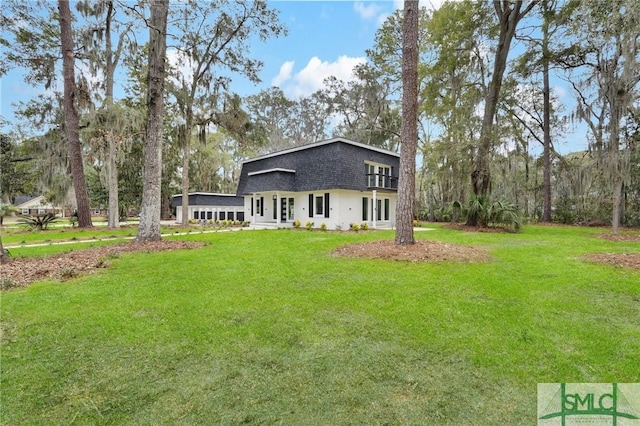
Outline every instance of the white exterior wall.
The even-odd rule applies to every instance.
[[[200,206],[189,206],[188,211],[188,215],[187,219],[194,219],[194,212],[200,213],[205,211],[205,217],[209,217],[206,212],[211,212],[212,220],[237,220],[237,214],[234,212],[240,212],[244,210],[241,206],[233,207],[222,207]],[[176,222],[182,222],[182,207],[177,205],[176,210]],[[220,212],[225,212],[225,219],[219,219],[220,215]],[[233,213],[233,218],[231,219],[229,217],[229,213]],[[247,216],[245,214],[245,221]]]
[[[373,195],[371,191],[365,192],[341,190],[327,191],[306,192],[302,193],[266,192],[253,196],[244,196],[245,203],[244,207],[245,219],[249,221],[254,225],[264,225],[282,227],[292,227],[294,220],[299,220],[303,228],[308,221],[314,222],[314,228],[320,228],[324,222],[328,230],[348,230],[353,222],[359,225],[366,221],[370,229],[395,227],[395,213],[397,198],[397,193],[376,193],[376,199],[389,199],[389,219],[384,221],[384,212],[382,212],[382,220],[377,220],[375,209],[372,217],[371,208],[371,202]],[[316,196],[324,195],[328,191],[330,195],[330,213],[328,219],[323,215],[310,217],[308,210],[308,197],[311,192]],[[284,198],[294,198],[294,219],[282,222],[280,210],[281,206],[280,199]],[[362,202],[363,196],[368,198],[369,217],[376,220],[363,221]],[[255,204],[258,197],[264,197],[264,215],[260,216]],[[273,194],[277,194],[277,218],[273,219]],[[251,215],[251,201],[253,197],[253,208],[254,216]],[[374,203],[374,210],[378,203]],[[384,201],[381,206],[384,210]]]

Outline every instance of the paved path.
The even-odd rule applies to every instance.
[[[52,241],[43,243],[25,244],[14,244],[4,245],[4,249],[39,247],[57,245],[64,245],[86,243],[108,241],[129,240],[133,240],[136,236],[123,236],[121,237],[115,237],[99,238],[83,240],[61,241]],[[242,231],[276,229],[271,227],[263,227],[259,226],[240,227],[222,228],[210,230],[205,230],[206,228],[195,230],[191,230],[187,232],[178,232],[161,234],[161,237],[166,237],[190,235],[207,234],[212,233]],[[430,231],[434,228],[414,228],[414,232]],[[171,221],[164,221],[163,225],[175,225],[175,222]],[[391,230],[379,228],[376,230]]]

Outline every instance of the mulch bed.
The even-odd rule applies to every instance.
[[[191,249],[203,247],[205,243],[184,241],[162,240],[161,241],[140,243],[132,242],[127,242],[84,249],[37,258],[20,258],[12,259],[9,263],[0,265],[0,283],[2,289],[7,289],[26,286],[34,281],[44,279],[56,279],[62,281],[109,266],[109,258],[118,257],[121,253],[132,252],[154,252],[172,250]]]
[[[434,241],[418,240],[412,245],[402,246],[396,245],[394,240],[379,240],[370,242],[356,243],[347,245],[337,248],[334,253],[341,256],[375,259],[396,260],[415,262],[480,262],[489,261],[491,258],[489,254],[483,250],[471,247],[453,244]]]
[[[640,270],[640,253],[602,253],[598,254],[590,254],[581,257],[584,259],[591,262],[602,263],[614,266]]]
[[[640,243],[640,233],[632,233],[606,234],[597,234],[597,237],[603,239],[611,241],[622,242],[636,242]]]
[[[582,258],[591,262],[602,263],[614,266],[640,270],[640,253],[598,253],[583,256]],[[602,239],[615,242],[632,243],[640,243],[640,232],[634,231],[623,231],[623,232],[616,234],[607,233],[597,234],[596,237]]]

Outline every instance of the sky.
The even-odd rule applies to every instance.
[[[279,86],[289,98],[298,98],[309,95],[320,88],[324,78],[332,75],[345,80],[351,78],[351,71],[355,65],[365,61],[365,50],[373,46],[375,33],[387,16],[393,12],[395,8],[402,7],[402,2],[389,0],[369,2],[351,1],[293,1],[271,0],[268,7],[279,10],[280,20],[288,29],[288,36],[270,39],[265,42],[256,41],[251,47],[253,56],[263,61],[264,65],[260,76],[262,83],[256,85],[244,79],[236,79],[231,88],[242,95],[257,94],[260,90],[275,86]],[[15,68],[0,79],[0,115],[7,121],[14,121],[15,102],[28,100],[43,92],[44,88],[30,86],[24,82],[24,71]]]
[[[322,87],[322,80],[332,75],[343,80],[350,80],[354,65],[366,61],[366,50],[373,47],[376,32],[388,16],[403,6],[403,0],[353,1],[339,1],[331,0],[303,1],[269,0],[269,7],[279,10],[281,22],[288,28],[288,36],[270,39],[265,42],[256,41],[251,47],[253,57],[262,60],[264,65],[260,73],[261,83],[257,85],[241,78],[233,81],[231,89],[243,96],[257,93],[261,90],[274,86],[280,87],[288,98],[297,99],[311,94]],[[0,116],[10,122],[14,122],[14,102],[31,99],[44,90],[40,87],[32,87],[25,83],[22,70],[12,70],[0,80]],[[420,5],[436,9],[445,0],[421,0]],[[7,130],[5,125],[1,130]]]

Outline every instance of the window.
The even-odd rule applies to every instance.
[[[375,165],[371,164],[365,164],[365,166],[367,177],[367,186],[370,187],[374,187],[376,183],[376,178],[375,174],[376,172],[375,167],[376,169]]]
[[[363,221],[367,221],[369,220],[368,207],[368,199],[367,197],[363,197],[362,200],[362,219]]]
[[[30,210],[28,208],[25,208],[21,209],[21,214],[24,215],[28,215],[30,214]]]
[[[263,216],[264,216],[264,197],[258,197],[260,198],[256,198],[256,215]]]
[[[330,218],[330,193],[324,193],[323,195],[309,194],[309,217],[321,217]]]
[[[390,217],[390,200],[388,199],[384,199],[384,220],[388,221]]]
[[[315,216],[323,216],[324,214],[324,197],[322,196],[315,196],[315,213],[314,211]]]
[[[391,174],[392,168],[387,165],[379,164],[365,163],[365,170],[367,177],[367,187],[391,188]]]
[[[274,196],[273,199],[273,206],[272,204],[273,209],[273,213],[272,218],[275,220],[277,220],[277,210],[278,212],[277,203],[277,196]]]
[[[376,213],[376,217],[378,221],[382,220],[382,201],[381,199],[377,199]]]
[[[294,198],[288,198],[288,220],[294,220]]]
[[[379,166],[378,169],[378,187],[382,187],[385,188],[390,187],[390,167],[384,166]]]

